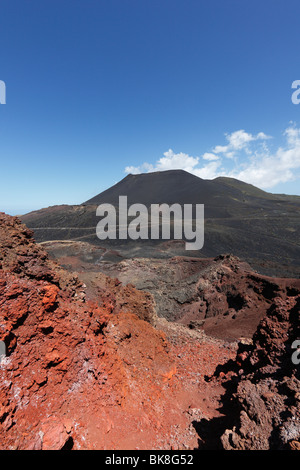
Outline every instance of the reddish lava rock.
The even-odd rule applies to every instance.
[[[290,367],[288,344],[298,335],[299,291],[296,287],[270,304],[267,315],[260,324],[254,336],[252,345],[232,343],[207,336],[203,331],[195,330],[156,317],[151,298],[146,294],[104,276],[98,296],[88,301],[85,288],[77,277],[65,271],[49,258],[46,252],[34,242],[32,233],[16,218],[0,213],[0,339],[5,345],[6,355],[0,357],[0,449],[36,450],[125,449],[187,449],[216,447],[233,448],[265,448],[275,430],[275,444],[298,448],[299,442],[299,382],[295,367]],[[275,418],[287,416],[282,427]],[[229,392],[234,407],[227,409]],[[287,415],[287,406],[292,406],[291,414]],[[264,438],[260,433],[266,428]]]
[[[197,367],[201,368],[201,340],[191,332],[190,343],[171,344],[167,337],[170,332],[164,324],[159,331],[142,318],[153,312],[145,307],[145,295],[128,286],[125,290],[136,313],[141,305],[141,318],[129,311],[123,312],[118,300],[118,283],[111,281],[99,303],[86,300],[81,282],[54,263],[32,238],[32,233],[15,218],[0,213],[0,339],[6,345],[6,357],[1,356],[0,369],[0,449],[7,449],[150,449],[195,448],[198,444],[198,435],[192,423],[199,410],[204,391],[200,386],[205,384],[202,373],[191,374],[187,381],[184,369],[193,365],[193,355],[197,354]],[[183,361],[178,356],[185,354]],[[210,363],[210,372],[215,367]],[[214,345],[217,350],[223,346]]]
[[[226,429],[221,437],[222,446],[228,450],[251,450],[298,449],[300,444],[300,373],[299,364],[292,362],[293,346],[294,341],[300,338],[300,291],[295,289],[288,305],[280,299],[276,299],[265,317],[260,323],[253,337],[253,343],[248,345],[240,344],[235,361],[237,375],[234,383],[227,382],[231,396],[231,409],[237,410],[230,427]]]

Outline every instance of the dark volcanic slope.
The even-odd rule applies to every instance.
[[[268,193],[246,183],[230,178],[221,177],[213,180],[205,180],[182,170],[171,170],[167,171],[148,173],[136,175],[129,175],[115,185],[84,203],[90,205],[98,205],[106,202],[118,206],[119,195],[126,195],[128,199],[128,204],[141,203],[148,207],[154,203],[205,204],[206,212],[206,217],[227,217],[237,215],[248,210],[272,209],[275,201],[279,204],[293,203],[293,199],[286,196],[279,196]]]
[[[205,204],[207,207],[207,216],[216,217],[225,217],[230,214],[225,206],[235,206],[237,202],[236,197],[238,192],[233,188],[226,186],[214,181],[204,180],[182,170],[169,170],[171,171],[158,172],[135,175],[129,175],[115,185],[86,202],[85,204],[91,204],[98,205],[107,202],[114,205],[118,205],[120,195],[126,195],[128,199],[128,204],[141,203],[148,207],[152,204],[159,203],[164,203],[171,204],[175,203],[184,204]],[[220,198],[221,194],[225,201]]]
[[[54,206],[27,214],[20,219],[34,230],[37,241],[58,240],[83,240],[96,244],[100,243],[95,234],[97,225],[96,208],[100,203],[108,203],[118,206],[119,196],[126,195],[128,199],[128,204],[141,203],[148,207],[153,203],[205,204],[205,240],[204,247],[198,254],[192,253],[186,254],[214,257],[221,253],[232,253],[248,262],[263,274],[279,276],[299,277],[300,271],[300,197],[271,194],[238,180],[223,177],[212,180],[204,180],[181,170],[167,171],[127,176],[120,182],[81,205],[73,206]],[[135,256],[145,256],[144,249],[154,244],[150,241],[136,242],[123,243],[123,256],[131,258],[130,247],[134,243]],[[120,241],[113,243],[122,251]]]

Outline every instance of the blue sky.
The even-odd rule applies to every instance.
[[[6,105],[0,105],[0,210],[14,215],[57,204],[79,204],[125,177],[127,172],[153,171],[180,167],[205,178],[212,178],[222,174],[239,178],[272,192],[300,194],[300,106],[292,103],[292,82],[300,79],[299,55],[300,31],[299,24],[300,0],[0,0],[0,79],[6,83]]]

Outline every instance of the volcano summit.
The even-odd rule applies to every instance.
[[[205,204],[205,242],[202,249],[191,252],[191,256],[214,257],[222,253],[231,253],[250,263],[253,268],[266,275],[293,277],[300,277],[300,197],[267,193],[253,186],[234,179],[222,177],[211,180],[204,180],[182,170],[173,170],[136,175],[129,175],[112,187],[79,205],[65,205],[49,207],[23,215],[20,219],[34,231],[36,240],[40,242],[59,240],[79,240],[106,248],[111,247],[118,250],[125,258],[144,256],[148,253],[154,256],[161,256],[160,244],[162,240],[99,240],[96,235],[96,229],[99,219],[96,215],[97,207],[102,204],[109,204],[117,209],[119,205],[119,197],[125,195],[129,205],[142,204],[149,209],[152,204],[178,204],[182,207],[186,204]],[[185,254],[178,244],[169,247],[169,255]],[[117,225],[121,222],[117,219]]]

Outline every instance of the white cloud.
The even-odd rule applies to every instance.
[[[176,153],[171,149],[170,149],[162,155],[165,155],[157,161],[155,165],[152,165],[148,163],[143,163],[140,167],[130,166],[125,167],[125,173],[129,173],[136,174],[144,172],[163,171],[175,169],[181,169],[193,174],[204,179],[212,179],[218,176],[218,169],[221,164],[220,157],[212,153],[204,153],[202,156],[202,160],[206,163],[200,167],[200,157],[194,157],[182,152]]]
[[[167,170],[176,169],[180,168],[190,172],[198,165],[199,161],[199,157],[192,157],[185,153],[179,152],[181,153],[174,153],[172,149],[170,149],[164,153],[164,157],[160,158],[156,164],[155,169],[157,171],[162,171]]]
[[[272,137],[265,134],[266,133],[261,132],[260,131],[257,135],[255,140],[259,140],[260,139],[262,140],[271,139]]]
[[[202,157],[204,160],[213,161],[219,160],[220,157],[212,153],[204,153],[202,156]]]
[[[124,172],[135,174],[145,172],[161,171],[175,169],[182,169],[204,179],[213,179],[219,176],[229,176],[268,190],[276,185],[297,179],[300,171],[300,130],[293,123],[284,131],[285,145],[271,151],[267,144],[268,136],[262,132],[253,135],[242,129],[226,135],[227,145],[216,145],[211,152],[204,152],[201,157],[195,157],[182,152],[176,153],[171,149],[167,150],[163,155],[154,165],[146,162],[139,166],[127,166]]]
[[[228,145],[223,146],[218,144],[213,150],[213,152],[218,154],[220,153],[224,154],[228,158],[233,158],[236,152],[243,149],[248,150],[248,143],[258,140],[265,140],[271,138],[261,131],[255,136],[251,134],[246,132],[246,131],[242,129],[225,135],[228,142]]]
[[[155,171],[153,165],[145,162],[141,166],[137,167],[133,166],[129,166],[125,167],[125,173],[129,174],[139,174],[143,172],[148,172]]]
[[[223,153],[227,152],[228,148],[228,146],[222,146],[218,145],[213,149],[213,153],[214,152],[218,154],[219,153]]]
[[[290,146],[300,146],[300,129],[297,129],[291,122],[291,127],[287,128],[284,133],[287,137],[287,141]]]
[[[126,166],[125,169],[125,173],[130,174],[137,174],[141,173],[141,167],[130,166]]]
[[[280,183],[285,183],[296,179],[300,176],[297,172],[300,168],[300,130],[293,125],[285,130],[284,135],[286,139],[286,143],[285,147],[279,147],[272,154],[265,143],[262,147],[262,151],[258,151],[251,153],[250,157],[243,165],[242,169],[235,168],[231,171],[227,175],[241,180],[250,183],[263,189],[269,189]]]
[[[193,174],[203,179],[213,179],[219,176],[220,176],[220,172],[219,168],[222,162],[218,161],[213,161],[200,168],[195,168],[193,172]]]
[[[188,172],[193,173],[194,168],[199,164],[199,157],[194,157],[182,152],[176,153],[171,149],[167,150],[161,158],[157,161],[155,165],[150,164],[146,162],[138,167],[132,166],[127,166],[125,169],[125,173],[129,173],[136,174],[143,172],[163,171],[175,169],[182,169]]]

